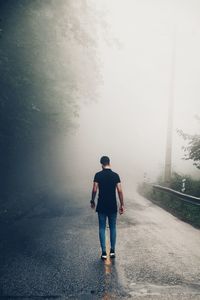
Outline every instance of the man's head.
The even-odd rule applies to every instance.
[[[110,164],[110,160],[108,156],[102,156],[100,160],[100,164],[101,163],[103,167],[111,165]]]

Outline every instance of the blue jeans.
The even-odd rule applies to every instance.
[[[99,235],[100,243],[102,250],[102,252],[106,251],[106,240],[105,236],[106,222],[107,216],[110,230],[110,239],[111,249],[115,250],[116,238],[116,223],[117,213],[113,213],[108,215],[103,213],[99,213],[98,211],[99,229]]]

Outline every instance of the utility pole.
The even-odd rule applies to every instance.
[[[172,48],[171,67],[171,71],[170,90],[169,98],[168,111],[168,115],[167,134],[166,147],[165,162],[164,181],[166,186],[170,186],[171,177],[172,165],[172,149],[173,129],[173,121],[174,101],[174,94],[175,74],[175,70],[176,50],[176,31],[174,28],[174,35],[172,41]]]

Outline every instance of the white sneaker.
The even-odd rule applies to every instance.
[[[102,251],[101,259],[107,259],[107,255],[105,251],[103,253]]]
[[[115,251],[112,249],[110,249],[110,258],[115,258]]]

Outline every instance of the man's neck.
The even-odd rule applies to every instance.
[[[107,166],[102,166],[103,169],[111,169],[111,166],[109,165],[105,165]]]

